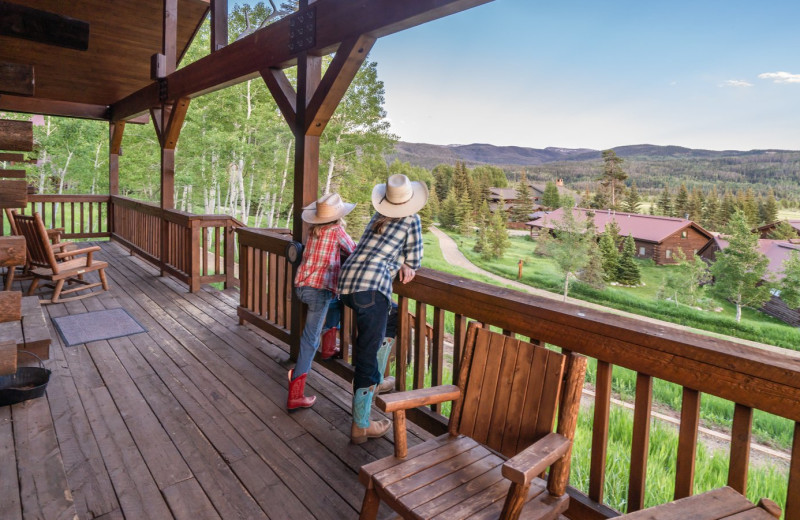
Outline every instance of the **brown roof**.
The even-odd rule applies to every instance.
[[[768,231],[776,227],[779,223],[784,220],[778,220],[780,221],[773,222],[757,228],[757,231],[760,232]],[[800,237],[800,220],[788,219],[784,219],[797,231]]]
[[[32,97],[0,95],[0,110],[58,114],[73,106],[63,102],[82,104],[85,117],[105,118],[108,106],[152,83],[150,75],[150,62],[152,54],[161,53],[164,0],[144,0],[113,2],[106,0],[27,0],[21,3],[26,7],[87,22],[89,26],[88,50],[78,50],[10,36],[0,36],[0,62],[34,66],[35,93]],[[177,13],[177,54],[182,57],[209,9],[209,0],[178,0]]]
[[[597,233],[602,233],[609,222],[616,221],[620,229],[620,236],[632,235],[634,239],[647,242],[659,243],[675,233],[688,227],[692,227],[710,239],[712,234],[693,222],[687,219],[620,212],[615,212],[611,210],[596,210],[581,208],[573,208],[573,214],[578,222],[582,222],[586,220],[588,213],[593,212],[595,226]],[[548,229],[553,229],[555,223],[560,221],[564,215],[564,208],[559,208],[541,219],[527,223],[529,226]]]

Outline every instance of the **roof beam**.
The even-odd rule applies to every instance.
[[[86,119],[103,120],[108,120],[109,107],[105,105],[93,105],[39,98],[15,96],[9,95],[0,95],[0,110],[23,113],[40,114],[46,114],[56,116],[74,117]]]
[[[335,51],[343,41],[365,35],[377,38],[486,3],[493,0],[389,0],[319,0],[313,3],[317,18],[316,39],[313,48],[303,50],[310,55],[324,55]],[[238,41],[167,76],[167,100],[173,101],[185,97],[193,97],[256,77],[260,72],[272,68],[285,68],[295,64],[299,52],[290,52],[290,21],[297,13],[269,25]],[[120,120],[139,115],[160,104],[158,84],[152,84],[114,104],[112,108],[112,120]]]
[[[0,0],[0,35],[20,38],[55,46],[84,51],[88,50],[90,26],[88,22],[72,18],[58,14]]]

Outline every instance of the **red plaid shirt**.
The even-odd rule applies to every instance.
[[[298,268],[295,278],[295,287],[307,286],[319,289],[327,289],[336,294],[340,267],[340,248],[350,254],[355,248],[355,243],[340,225],[331,225],[322,228],[319,238],[310,237],[304,249],[302,262]]]

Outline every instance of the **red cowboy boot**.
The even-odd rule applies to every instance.
[[[338,328],[332,327],[322,334],[321,347],[321,356],[324,361],[335,356],[340,352],[340,348],[336,345]]]
[[[287,404],[287,409],[291,410],[299,408],[307,408],[312,406],[316,400],[316,396],[304,396],[304,391],[307,375],[306,373],[292,380],[293,370],[290,370],[288,374],[289,382],[289,390]]]

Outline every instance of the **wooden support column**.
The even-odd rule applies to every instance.
[[[124,120],[119,122],[109,122],[109,196],[115,196],[119,195],[119,157],[121,150],[121,145],[125,124]],[[109,233],[114,233],[115,229],[113,201],[109,200],[107,207],[107,228]]]
[[[228,4],[227,0],[210,0],[210,27],[211,31],[210,42],[210,51],[212,53],[228,45],[228,14],[227,12]]]

